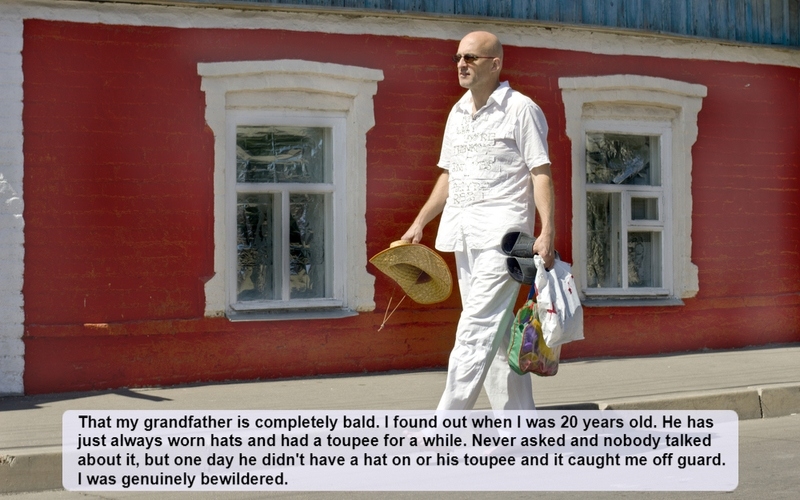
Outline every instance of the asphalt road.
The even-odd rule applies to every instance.
[[[734,500],[759,498],[772,500],[785,499],[797,500],[800,490],[800,414],[783,417],[740,421],[739,429],[739,486],[732,492],[546,492],[547,499],[643,499],[647,500],[666,499],[715,499]],[[529,500],[531,496],[542,494],[534,492],[475,493],[453,492],[412,493],[408,492],[322,492],[314,493],[298,492],[276,493],[169,493],[165,492],[149,493],[104,492],[96,493],[68,492],[61,490],[18,494],[0,495],[0,499],[41,500],[155,498],[169,500],[194,498],[231,500],[248,499],[340,499],[344,500],[379,499],[397,500],[412,499],[478,499]]]

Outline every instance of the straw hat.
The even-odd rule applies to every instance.
[[[394,241],[388,249],[382,251],[371,258],[370,262],[398,284],[404,291],[408,297],[420,304],[431,304],[440,302],[448,298],[452,290],[452,279],[450,271],[442,257],[426,246],[421,244],[414,244],[404,241]]]

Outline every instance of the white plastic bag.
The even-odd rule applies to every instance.
[[[552,269],[546,271],[542,258],[537,255],[533,258],[537,269],[534,285],[537,290],[537,301],[539,317],[545,342],[551,348],[570,342],[583,339],[583,313],[570,265],[557,259]]]

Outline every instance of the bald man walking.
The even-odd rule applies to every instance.
[[[521,286],[508,275],[501,247],[502,236],[511,231],[533,232],[537,209],[541,222],[541,231],[531,249],[542,257],[548,269],[554,262],[554,196],[547,142],[547,124],[541,109],[530,99],[500,81],[504,50],[497,37],[489,32],[471,32],[463,38],[453,59],[457,65],[459,85],[469,90],[452,108],[447,121],[438,165],[442,170],[429,198],[402,239],[416,243],[421,240],[424,227],[437,215],[442,214],[435,246],[438,251],[454,252],[463,310],[457,328],[455,344],[449,359],[446,386],[437,410],[472,409],[483,384],[494,410],[534,410],[530,375],[519,376],[509,369],[507,354],[515,302]]]

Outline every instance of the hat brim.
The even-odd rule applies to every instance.
[[[400,286],[409,298],[420,304],[431,304],[443,301],[449,297],[452,292],[452,277],[449,269],[443,258],[425,245],[395,242],[390,248],[382,251],[371,258],[370,262]]]

